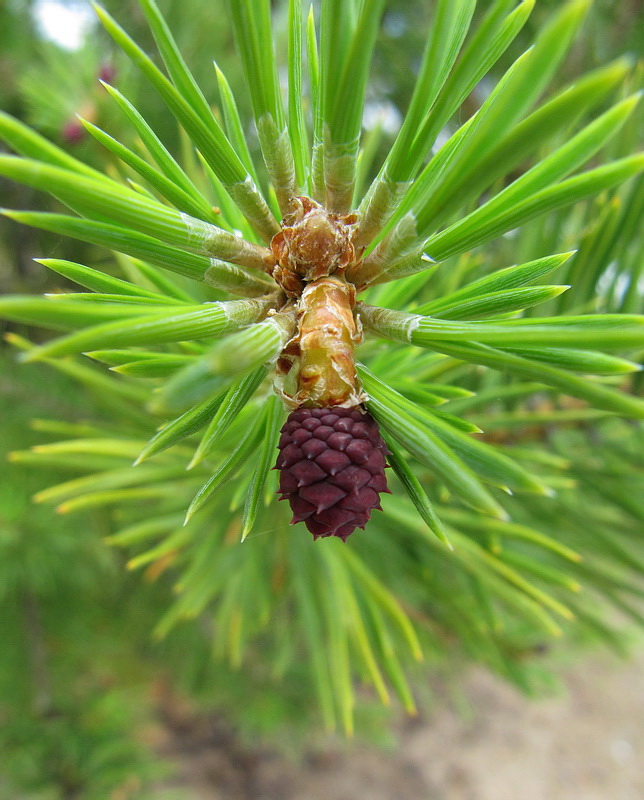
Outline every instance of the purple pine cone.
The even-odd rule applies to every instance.
[[[292,525],[303,520],[314,538],[336,536],[345,540],[358,527],[363,529],[370,518],[372,508],[380,509],[379,494],[388,491],[385,473],[387,448],[380,435],[377,421],[359,407],[350,408],[334,407],[330,408],[302,408],[292,411],[281,430],[277,467],[280,471],[280,499],[288,499],[293,513]]]

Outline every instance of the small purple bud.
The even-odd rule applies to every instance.
[[[109,84],[113,83],[116,76],[116,68],[112,64],[108,63],[104,63],[100,68],[98,74],[98,78],[102,81]]]
[[[60,133],[62,139],[65,144],[72,145],[79,144],[85,137],[86,133],[83,125],[75,118],[65,123]]]

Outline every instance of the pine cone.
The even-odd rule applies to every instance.
[[[377,421],[359,407],[350,408],[335,407],[331,408],[302,408],[292,411],[281,430],[277,467],[280,471],[280,499],[288,499],[293,513],[292,525],[303,520],[315,538],[337,536],[345,540],[357,527],[364,528],[374,508],[380,509],[379,493],[388,491],[385,473],[386,446],[380,435]]]

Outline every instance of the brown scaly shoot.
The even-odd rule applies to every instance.
[[[278,372],[290,378],[282,382],[281,393],[286,403],[293,408],[303,407],[320,408],[338,406],[350,408],[360,404],[362,397],[357,385],[354,355],[354,347],[361,339],[360,326],[354,315],[355,287],[344,278],[347,268],[355,264],[358,258],[352,240],[355,233],[356,215],[336,215],[308,197],[298,197],[296,210],[284,218],[281,231],[272,239],[271,248],[278,263],[273,272],[274,279],[296,303],[298,320],[297,332],[285,349],[278,363]]]

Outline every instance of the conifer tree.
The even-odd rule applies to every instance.
[[[107,32],[144,77],[189,141],[179,161],[117,85],[103,85],[142,145],[130,147],[86,119],[81,123],[120,165],[108,175],[87,165],[7,114],[0,116],[0,135],[18,155],[0,155],[0,175],[53,195],[66,213],[6,210],[10,219],[113,251],[114,261],[92,265],[45,257],[40,264],[87,290],[0,299],[0,314],[10,320],[63,332],[42,344],[9,334],[22,359],[64,371],[111,408],[111,418],[38,447],[38,459],[62,468],[82,456],[88,474],[56,484],[35,497],[66,514],[103,504],[119,511],[111,542],[132,552],[130,565],[173,580],[178,599],[158,623],[160,637],[180,620],[211,617],[214,654],[239,667],[259,661],[272,676],[302,675],[317,696],[325,724],[351,731],[356,680],[367,681],[386,704],[393,692],[410,711],[415,705],[407,674],[413,661],[451,651],[485,663],[526,687],[530,679],[525,653],[574,626],[614,639],[597,606],[598,596],[639,620],[637,571],[642,565],[639,429],[627,421],[644,417],[636,390],[637,355],[644,347],[637,223],[642,201],[642,156],[625,153],[636,125],[630,63],[622,58],[546,95],[588,9],[586,0],[573,0],[556,11],[469,118],[458,111],[520,33],[534,2],[493,1],[474,27],[475,0],[437,0],[411,102],[383,162],[372,164],[378,142],[361,134],[369,70],[386,0],[322,0],[318,17],[289,0],[287,53],[276,57],[269,0],[228,0],[228,11],[251,102],[260,161],[226,77],[218,68],[219,105],[214,111],[195,81],[154,1],[140,0],[165,68],[161,69],[103,8],[95,8]],[[294,511],[294,527],[276,495],[277,484]]]

